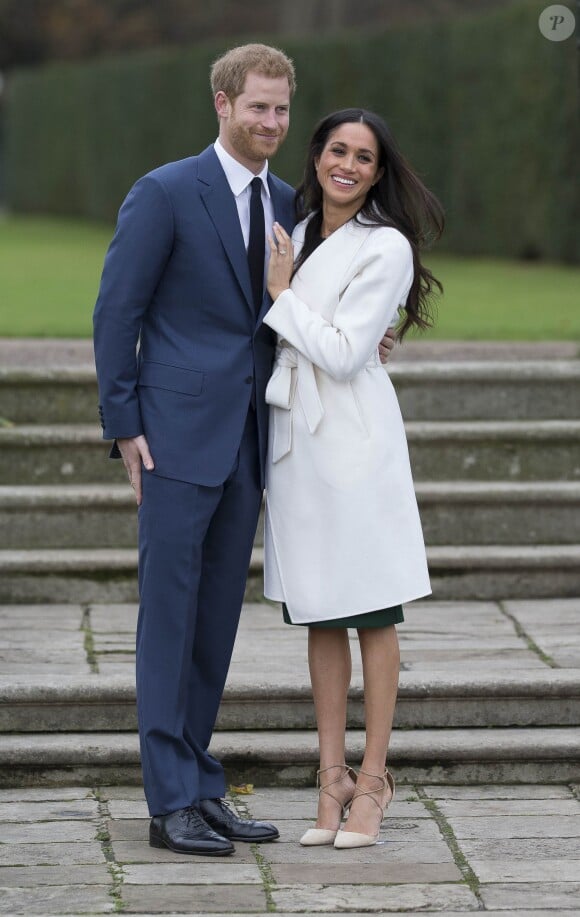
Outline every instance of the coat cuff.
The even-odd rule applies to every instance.
[[[288,288],[278,296],[264,317],[263,322],[278,333],[283,334],[284,321],[288,308],[292,306],[293,300],[293,296],[292,291]]]
[[[144,434],[144,431],[138,403],[121,409],[106,410],[99,404],[99,413],[100,421],[103,433],[103,439],[108,440],[122,438],[133,438]]]

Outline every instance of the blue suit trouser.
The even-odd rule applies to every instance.
[[[236,636],[261,501],[257,425],[254,411],[250,409],[236,462],[225,483],[214,488],[143,473],[143,498],[139,513],[139,572],[140,604],[137,634],[137,701],[143,782],[151,815],[165,814],[206,799],[225,796],[225,780],[222,765],[208,752]]]

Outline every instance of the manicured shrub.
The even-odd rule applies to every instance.
[[[578,121],[577,54],[573,37],[561,43],[547,41],[538,30],[538,17],[546,3],[524,0],[484,15],[394,29],[384,34],[283,41],[283,46],[296,62],[299,87],[293,104],[291,133],[274,164],[278,174],[295,184],[300,178],[306,143],[315,122],[331,110],[355,104],[376,110],[388,120],[408,157],[442,201],[447,211],[447,227],[441,248],[454,251],[580,262],[580,194],[577,179]],[[6,122],[6,166],[9,203],[15,211],[78,215],[111,221],[134,179],[161,163],[195,153],[214,140],[217,126],[208,84],[209,65],[224,47],[203,45],[19,72],[10,80]]]

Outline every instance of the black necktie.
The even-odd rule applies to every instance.
[[[248,249],[248,258],[253,296],[256,315],[258,314],[262,303],[263,295],[264,266],[265,254],[265,232],[264,213],[261,196],[262,180],[256,176],[251,183],[249,244]]]

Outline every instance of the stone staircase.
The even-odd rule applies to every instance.
[[[404,665],[391,758],[401,776],[436,781],[580,780],[580,650],[574,628],[580,607],[580,485],[580,363],[577,359],[425,360],[419,352],[413,361],[396,358],[389,367],[405,419],[434,589],[433,599],[419,606],[420,629],[414,629],[411,610],[401,633]],[[96,419],[97,393],[91,365],[26,365],[0,366],[0,445],[0,660],[0,784],[138,779],[132,662],[136,593],[135,508],[120,462],[109,462]],[[248,603],[214,744],[233,774],[273,783],[310,781],[316,764],[314,721],[307,683],[305,633],[279,625],[279,613],[260,601],[262,558],[260,533],[256,540],[246,598]],[[355,669],[349,721],[353,758],[361,754],[363,718],[360,669]],[[550,608],[555,630],[544,632],[533,615]],[[273,661],[265,675],[256,677],[265,656]],[[425,650],[429,659],[422,665],[413,661]],[[562,637],[557,654],[552,652],[557,633]]]

